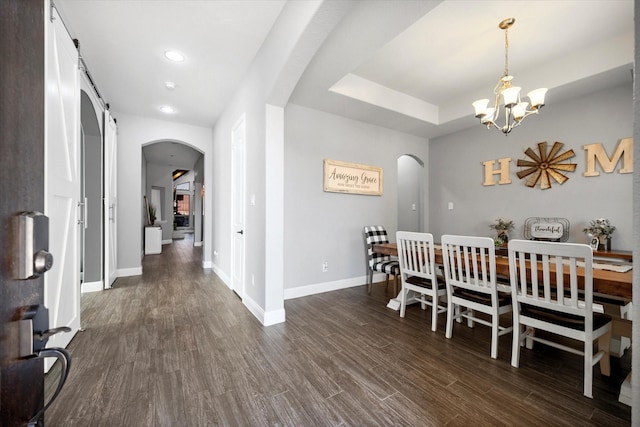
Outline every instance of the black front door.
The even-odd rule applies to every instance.
[[[17,261],[15,217],[26,210],[44,212],[44,2],[40,0],[0,0],[0,228],[0,422],[2,426],[25,425],[42,407],[44,400],[44,381],[43,358],[21,359],[19,353],[19,320],[22,310],[32,305],[44,304],[43,278],[18,280],[14,270]]]

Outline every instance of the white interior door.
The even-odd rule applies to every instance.
[[[110,289],[117,276],[117,219],[116,215],[117,201],[117,129],[116,124],[113,118],[108,111],[105,111],[104,150],[104,181],[105,185],[104,192],[104,196],[106,219],[104,223],[104,238],[105,246],[104,251],[105,261],[104,265],[105,273],[105,288]]]
[[[231,279],[232,283],[232,288],[242,299],[244,296],[244,283],[245,279],[244,275],[245,253],[245,196],[245,117],[243,116],[234,127],[232,130],[232,219],[232,275]]]
[[[79,219],[84,210],[79,206],[80,190],[80,76],[78,65],[78,53],[56,10],[47,8],[55,15],[53,21],[46,19],[45,102],[45,214],[50,218],[50,251],[54,258],[53,268],[44,276],[45,290],[45,305],[49,308],[50,328],[68,326],[72,332],[56,334],[49,339],[48,347],[66,347],[80,327],[80,314]],[[46,364],[47,370],[51,364]]]

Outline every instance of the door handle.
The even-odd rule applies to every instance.
[[[241,231],[237,231],[237,234],[239,234],[243,235],[244,234],[243,230],[239,230]]]
[[[29,427],[35,427],[39,425],[39,421],[43,416],[45,412],[58,396],[66,381],[68,376],[72,358],[70,353],[65,348],[47,348],[39,351],[36,357],[44,359],[45,358],[55,357],[60,363],[61,371],[59,380],[55,391],[48,401],[29,421],[27,425]]]

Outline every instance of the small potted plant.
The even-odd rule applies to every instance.
[[[509,231],[514,228],[514,223],[512,220],[503,218],[496,219],[494,224],[489,225],[490,228],[496,231],[497,235],[495,242],[496,246],[505,246],[509,239]]]
[[[151,226],[155,225],[156,217],[156,208],[151,204],[150,203],[148,208],[149,212],[149,218],[150,224]]]
[[[606,250],[611,251],[611,237],[616,228],[616,227],[612,225],[608,219],[604,218],[598,218],[590,221],[589,226],[583,229],[583,232],[590,236],[591,245],[593,249],[602,249],[603,243],[606,242]]]

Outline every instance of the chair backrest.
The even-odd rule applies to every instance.
[[[593,284],[593,275],[592,264],[593,254],[590,246],[583,244],[533,241],[525,240],[511,240],[508,245],[510,280],[514,303],[526,304],[577,316],[585,317],[585,325],[588,331],[592,326]],[[584,282],[579,281],[578,269],[584,269]]]
[[[495,248],[494,239],[487,237],[448,235],[443,235],[441,239],[445,280],[448,286],[453,286],[452,291],[457,287],[497,296],[496,281]]]
[[[417,232],[397,231],[396,238],[398,250],[398,259],[403,280],[410,276],[416,276],[424,279],[435,280],[435,260],[434,239],[432,233],[421,233]]]
[[[382,226],[365,226],[363,231],[365,238],[367,248],[368,262],[369,267],[372,267],[375,263],[384,261],[390,259],[390,256],[385,255],[378,253],[374,253],[372,249],[372,245],[375,244],[389,243],[389,241],[386,229]]]

